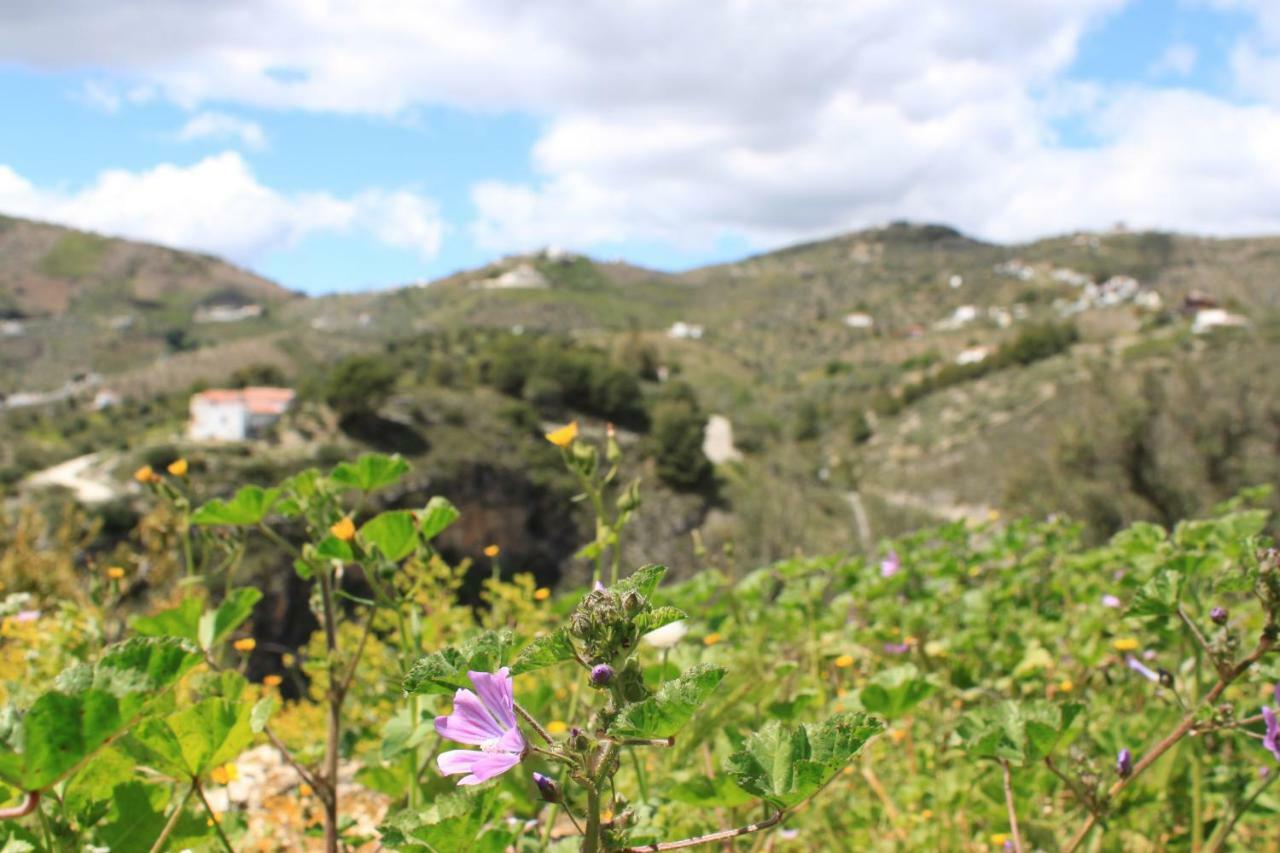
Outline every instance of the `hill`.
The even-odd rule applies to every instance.
[[[108,446],[121,480],[140,462],[179,452],[204,458],[209,487],[238,478],[264,482],[315,461],[369,449],[400,451],[480,523],[453,547],[473,557],[501,529],[519,526],[530,558],[546,578],[577,565],[547,532],[564,521],[518,512],[498,492],[539,496],[569,486],[552,478],[540,431],[577,416],[593,431],[618,420],[643,460],[629,472],[657,485],[637,524],[645,554],[686,572],[712,550],[730,546],[748,562],[851,547],[871,551],[879,540],[933,521],[985,518],[1000,513],[1070,513],[1095,540],[1136,519],[1171,521],[1206,510],[1241,489],[1280,477],[1280,383],[1267,368],[1280,353],[1280,238],[1218,239],[1151,233],[1074,234],[1011,247],[975,241],[945,226],[897,223],[675,275],[552,251],[509,258],[420,287],[298,300],[271,285],[248,282],[237,292],[263,306],[262,315],[219,323],[194,323],[194,311],[248,275],[205,258],[199,274],[173,285],[170,308],[137,307],[105,262],[133,245],[117,241],[80,267],[79,294],[62,313],[21,322],[50,324],[49,351],[28,359],[10,351],[12,384],[26,390],[58,368],[91,365],[126,402],[98,413],[70,403],[12,411],[0,419],[6,481]],[[180,436],[190,388],[256,378],[293,383],[304,401],[272,443],[229,451],[184,445]],[[394,379],[363,419],[333,414],[324,390],[352,359],[366,359]],[[89,348],[70,340],[95,289],[147,320],[146,346],[128,349],[132,335],[91,326]],[[684,424],[718,414],[715,484],[682,485],[680,466],[699,469]],[[137,246],[137,253],[179,265],[194,256]]]

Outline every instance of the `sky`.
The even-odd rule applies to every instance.
[[[1007,242],[1116,224],[1216,235],[1280,233],[1280,2],[1273,0],[787,0],[331,0],[4,0],[0,13],[0,212],[217,255],[311,294],[426,281],[509,254],[553,246],[667,270],[687,268],[900,219],[950,224],[977,238]]]

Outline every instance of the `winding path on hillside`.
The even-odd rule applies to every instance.
[[[72,459],[31,475],[27,480],[27,485],[33,487],[59,486],[70,490],[80,502],[88,504],[101,503],[114,499],[118,493],[118,487],[105,472],[112,462],[101,453],[92,453]]]

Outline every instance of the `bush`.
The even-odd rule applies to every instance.
[[[353,356],[342,361],[329,372],[323,383],[321,393],[326,403],[341,414],[352,414],[376,410],[386,401],[395,385],[398,372],[395,366],[385,358],[376,356]]]
[[[683,400],[666,400],[654,406],[651,436],[659,478],[676,489],[694,490],[705,486],[709,481],[713,468],[702,449],[706,419],[696,407]]]

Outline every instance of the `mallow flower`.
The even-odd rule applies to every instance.
[[[1122,603],[1121,599],[1113,594],[1107,594],[1102,597],[1102,602],[1103,606],[1113,609],[1117,609],[1121,607]]]
[[[669,649],[678,643],[688,632],[688,626],[684,620],[677,620],[647,633],[643,636],[642,641],[652,647],[659,649]]]
[[[1124,748],[1119,751],[1117,759],[1117,773],[1122,778],[1126,778],[1133,773],[1133,757],[1131,752],[1128,748]]]
[[[1130,655],[1125,659],[1128,667],[1153,683],[1161,683],[1161,678],[1159,674],[1146,666],[1134,656]]]
[[[515,714],[512,681],[507,667],[502,667],[495,673],[469,671],[469,677],[476,690],[458,689],[455,695],[453,713],[435,718],[435,728],[442,737],[462,743],[477,746],[480,750],[453,750],[442,753],[437,760],[440,771],[445,775],[468,774],[458,781],[458,785],[476,785],[505,772],[519,763],[527,751],[527,744],[517,725]]]
[[[1275,710],[1270,707],[1262,707],[1262,713],[1266,726],[1266,731],[1262,744],[1280,761],[1280,725]],[[1275,689],[1277,705],[1280,705],[1280,684],[1277,684]]]
[[[889,578],[894,576],[900,571],[901,565],[900,559],[896,551],[890,550],[881,562],[880,566],[881,576],[884,578]]]

